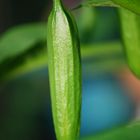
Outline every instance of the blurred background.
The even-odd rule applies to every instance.
[[[82,77],[83,81],[82,88],[83,89],[82,96],[82,105],[80,138],[85,138],[89,136],[99,135],[106,132],[130,123],[138,119],[140,111],[139,107],[140,95],[140,83],[129,70],[126,64],[125,57],[121,41],[121,30],[118,12],[116,8],[95,8],[86,6],[85,7],[72,10],[72,11],[76,19],[79,31],[82,49]],[[28,71],[22,69],[22,72],[16,76],[9,77],[4,80],[0,80],[0,139],[5,140],[55,140],[55,136],[51,112],[51,107],[49,85],[49,81],[47,65],[47,61],[40,67],[32,69]],[[52,0],[26,0],[22,1],[16,0],[0,0],[0,33],[1,37],[12,28],[35,23],[46,22],[52,6]],[[36,57],[41,50],[37,48],[44,48],[46,44],[40,43],[35,45],[34,49],[30,49],[23,53],[21,57],[17,57],[9,61],[10,58],[1,63],[0,68],[1,68],[0,75],[4,75],[5,71],[9,71],[11,67],[15,66],[18,63],[24,64],[25,58]],[[72,9],[77,6],[80,2],[79,0],[65,0],[64,2],[68,8]],[[5,53],[0,50],[0,58]],[[17,41],[19,36],[14,36],[13,39]],[[12,39],[7,42],[12,46]],[[33,37],[29,35],[28,40]],[[3,66],[6,69],[2,70]]]

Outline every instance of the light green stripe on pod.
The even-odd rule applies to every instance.
[[[122,31],[123,37],[125,48],[126,55],[128,64],[133,73],[139,78],[140,78],[140,16],[125,9],[122,9],[121,7],[120,12],[122,27]]]
[[[47,31],[47,38],[48,56],[49,76],[50,80],[51,94],[52,107],[53,117],[55,129],[57,140],[76,140],[79,132],[80,122],[81,100],[81,67],[80,46],[79,39],[76,25],[74,19],[70,13],[62,6],[61,1],[54,1],[54,6],[48,20]]]

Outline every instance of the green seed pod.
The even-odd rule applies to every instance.
[[[128,64],[133,73],[139,78],[140,78],[140,16],[135,14],[136,13],[132,13],[132,12],[125,9],[120,9],[120,13],[122,25],[122,29],[123,39],[124,42],[126,55]]]
[[[57,140],[76,140],[79,132],[80,122],[81,100],[81,67],[80,46],[79,39],[76,25],[74,20],[71,14],[65,9],[60,0],[56,0],[55,2],[54,0],[54,5],[51,13],[48,20],[47,33],[47,37],[48,57],[49,73],[51,92],[52,110],[55,129]]]

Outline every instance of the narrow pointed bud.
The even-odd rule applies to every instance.
[[[80,122],[81,100],[81,65],[80,46],[78,33],[74,18],[73,17],[68,10],[67,11],[61,3],[61,2],[60,1],[59,6],[54,6],[52,10],[48,20],[47,33],[47,38],[48,56],[49,70],[49,74],[51,93],[52,110],[55,129],[57,140],[77,140],[78,134],[79,134]]]

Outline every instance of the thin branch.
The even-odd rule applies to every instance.
[[[120,6],[116,4],[111,1],[107,1],[103,2],[92,2],[82,3],[77,6],[73,8],[72,9],[72,10],[76,10],[83,7],[115,7],[119,8]]]

